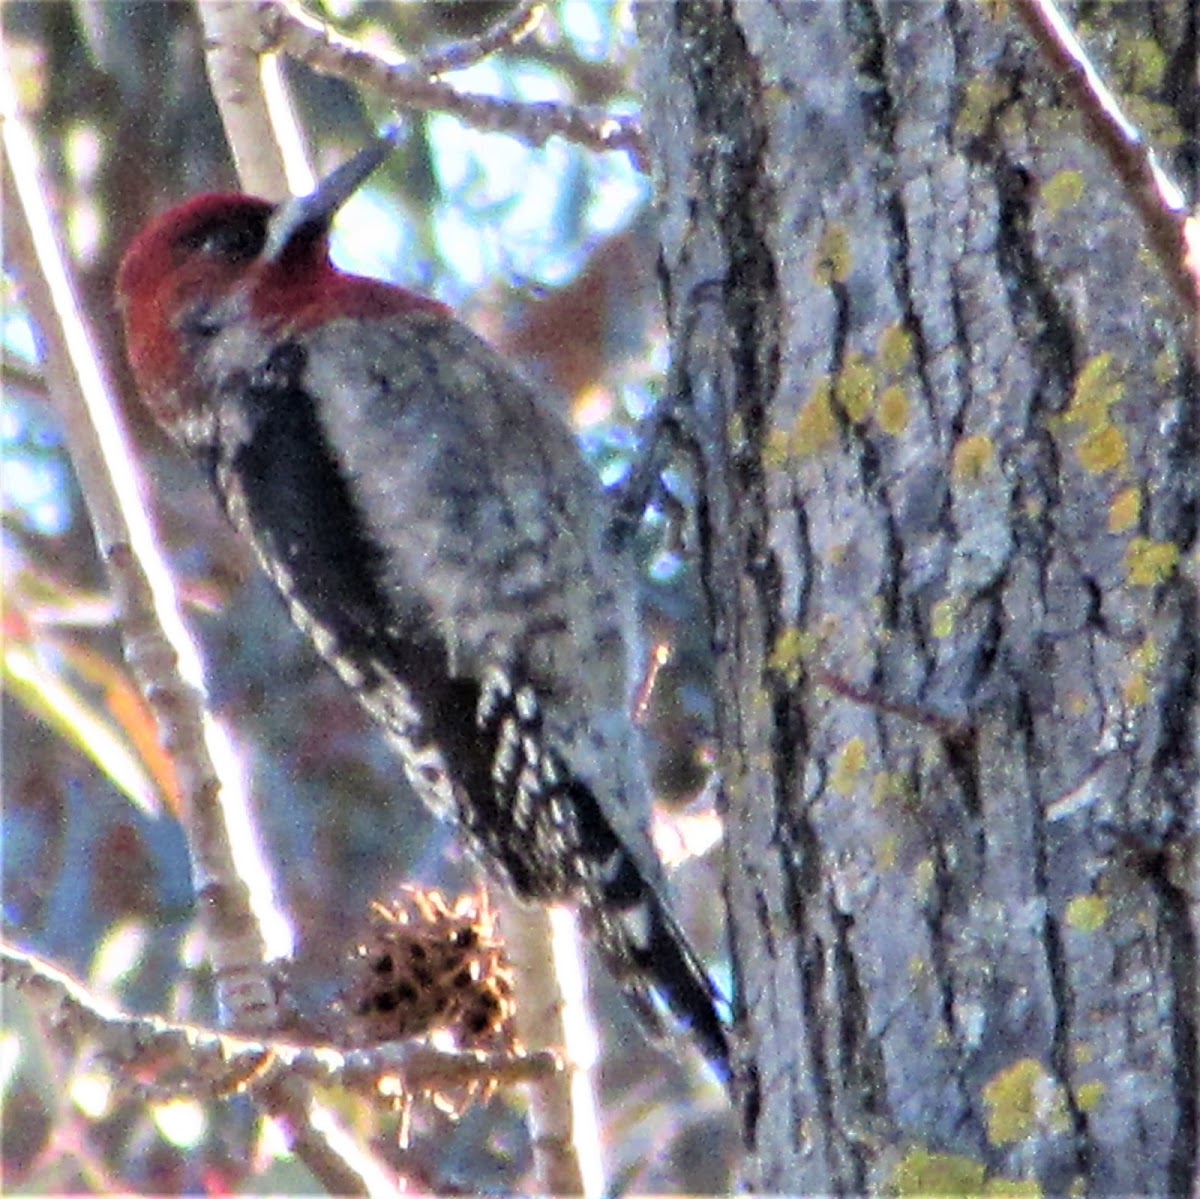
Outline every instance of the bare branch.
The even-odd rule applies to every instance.
[[[298,126],[287,100],[274,57],[262,54],[255,10],[243,0],[208,0],[197,4],[198,16],[205,32],[205,57],[210,83],[234,157],[239,182],[247,192],[275,201],[311,190],[314,181]]]
[[[513,47],[532,34],[542,17],[545,6],[544,0],[518,0],[512,9],[477,36],[446,44],[421,57],[420,67],[428,75],[433,76],[472,65],[499,50]]]
[[[1103,150],[1141,218],[1148,237],[1165,270],[1168,279],[1190,315],[1195,316],[1195,290],[1185,268],[1184,220],[1187,214],[1182,191],[1161,166],[1146,139],[1122,111],[1119,102],[1100,77],[1085,50],[1052,0],[1016,0],[1018,12],[1037,45],[1055,70],[1057,79],[1071,96],[1082,115],[1095,143]]]
[[[444,1052],[425,1044],[396,1042],[370,1048],[347,1050],[333,1045],[299,1045],[235,1036],[193,1024],[130,1014],[93,996],[84,985],[45,959],[0,940],[0,980],[23,992],[45,1020],[72,1042],[95,1041],[104,1059],[119,1068],[117,1082],[152,1102],[185,1095],[214,1100],[233,1094],[271,1091],[283,1077],[300,1078],[320,1085],[341,1087],[387,1108],[392,1107],[399,1092],[411,1094],[469,1084],[512,1083],[548,1078],[562,1071],[554,1053],[513,1054],[466,1051]]]
[[[248,882],[245,836],[236,853],[228,822],[245,818],[237,767],[225,736],[205,710],[198,652],[183,623],[173,580],[137,488],[137,472],[116,408],[113,391],[83,318],[60,233],[45,203],[46,188],[8,71],[0,64],[0,96],[4,117],[5,240],[12,252],[28,307],[44,348],[46,373],[112,589],[126,656],[158,724],[161,741],[174,760],[184,800],[183,811],[204,922],[224,1004],[240,1028],[271,1028],[276,1018],[274,996],[264,972],[269,947],[262,921],[265,914],[279,929],[287,926],[274,908],[266,878],[258,862],[258,882]]]
[[[314,70],[365,86],[403,107],[449,113],[480,130],[508,133],[538,147],[556,135],[595,151],[627,151],[638,170],[647,170],[648,151],[638,123],[633,118],[591,113],[569,104],[554,101],[528,102],[463,93],[445,81],[431,77],[420,62],[395,55],[373,51],[314,20],[292,0],[257,0],[261,48],[284,52]]]
[[[576,916],[564,909],[535,908],[504,896],[502,906],[505,941],[513,972],[517,1029],[521,1042],[533,1052],[563,1047],[568,1071],[528,1089],[534,1156],[534,1173],[539,1191],[545,1194],[592,1194],[604,1189],[599,1159],[600,1133],[596,1110],[594,1076],[595,1036],[582,990],[582,963]]]
[[[273,201],[282,200],[289,195],[288,181],[281,155],[268,149],[277,145],[274,127],[260,81],[260,56],[254,45],[255,24],[253,10],[241,0],[207,0],[196,5],[197,13],[205,34],[205,61],[211,86],[233,154],[239,180],[247,191]]]
[[[1187,249],[1184,265],[1191,282],[1194,311],[1193,340],[1192,352],[1198,370],[1200,368],[1200,208],[1184,222],[1184,238]]]
[[[111,386],[95,354],[71,280],[60,233],[44,203],[46,191],[11,80],[0,57],[0,99],[3,115],[5,194],[13,199],[4,206],[5,241],[11,247],[31,316],[44,344],[46,370],[115,599],[127,659],[157,720],[164,748],[172,755],[183,795],[182,816],[197,885],[198,902],[222,1007],[236,1028],[260,1033],[276,1028],[280,1017],[267,959],[282,952],[290,935],[285,917],[275,906],[267,873],[258,853],[234,754],[225,734],[206,711],[198,652],[183,622],[172,578],[139,495],[136,469],[116,409]],[[285,1073],[259,1089],[259,1097],[273,1114],[285,1117],[298,1155],[333,1193],[395,1194],[395,1186],[377,1161],[313,1102],[307,1082]]]

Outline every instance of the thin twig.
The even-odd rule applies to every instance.
[[[514,1054],[438,1050],[426,1044],[397,1042],[364,1049],[347,1049],[333,1045],[300,1045],[243,1037],[188,1023],[131,1014],[94,996],[83,984],[44,958],[0,941],[0,981],[18,988],[56,1032],[75,1041],[94,1040],[106,1060],[118,1068],[117,1081],[153,1102],[186,1095],[209,1100],[270,1089],[283,1077],[301,1078],[320,1085],[341,1087],[386,1108],[392,1106],[397,1089],[411,1094],[472,1084],[513,1083],[551,1077],[562,1070],[554,1053]]]
[[[1183,192],[1160,165],[1148,141],[1122,111],[1119,102],[1100,77],[1084,49],[1053,0],[1016,0],[1017,10],[1038,47],[1056,71],[1056,77],[1070,95],[1083,116],[1095,143],[1103,150],[1141,218],[1149,240],[1165,270],[1168,279],[1190,315],[1196,316],[1195,287],[1185,267],[1184,221],[1187,214]]]
[[[874,687],[858,685],[841,675],[819,666],[813,668],[811,676],[814,683],[855,704],[902,719],[916,725],[927,728],[947,742],[961,742],[969,738],[973,732],[972,726],[900,699],[890,698]]]
[[[647,171],[648,150],[638,122],[631,117],[592,113],[573,105],[557,101],[529,102],[460,92],[454,85],[426,74],[420,61],[370,49],[314,20],[292,0],[257,0],[260,50],[284,52],[314,70],[365,86],[403,107],[452,114],[478,130],[508,133],[538,147],[555,135],[598,152],[627,151],[638,170]]]
[[[32,398],[40,402],[49,402],[50,398],[45,378],[40,371],[26,365],[6,353],[0,361],[0,388],[11,396],[14,390],[24,391]]]
[[[421,69],[428,75],[433,76],[472,65],[499,50],[511,48],[532,34],[540,21],[545,8],[545,0],[518,0],[512,9],[476,36],[459,41],[449,42],[421,56],[419,63]]]

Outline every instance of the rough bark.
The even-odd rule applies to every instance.
[[[1182,319],[1117,184],[1003,4],[650,0],[637,12],[647,121],[655,162],[664,287],[673,343],[672,389],[691,421],[701,504],[699,549],[714,635],[726,828],[726,882],[741,1013],[740,1105],[750,1188],[769,1191],[980,1190],[991,1179],[1034,1179],[1048,1192],[1188,1194],[1196,1177],[1198,637],[1195,555],[1199,402]],[[1195,107],[1196,12],[1181,2],[1123,6],[1106,46],[1119,63],[1124,43],[1163,65],[1150,82],[1165,139]]]

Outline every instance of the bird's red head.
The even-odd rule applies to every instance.
[[[211,194],[200,196],[159,216],[141,230],[124,255],[117,277],[117,294],[124,321],[128,356],[141,392],[157,418],[170,429],[183,414],[185,408],[196,403],[193,355],[203,337],[204,316],[248,286],[250,274],[264,247],[274,206],[265,201],[242,195]]]
[[[416,311],[448,313],[443,305],[398,287],[338,271],[329,258],[329,227],[339,208],[391,151],[391,137],[377,140],[322,181],[312,193],[277,206],[264,200],[240,194],[201,195],[155,218],[138,233],[126,252],[117,275],[117,297],[124,321],[128,356],[141,392],[158,421],[172,433],[183,434],[190,419],[203,416],[208,395],[197,368],[200,356],[211,351],[213,338],[239,333],[270,342],[338,318],[369,319]]]

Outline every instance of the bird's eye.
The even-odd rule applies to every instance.
[[[187,248],[230,263],[242,263],[252,260],[260,254],[265,243],[267,230],[265,217],[258,213],[227,217],[198,229],[184,240]]]

